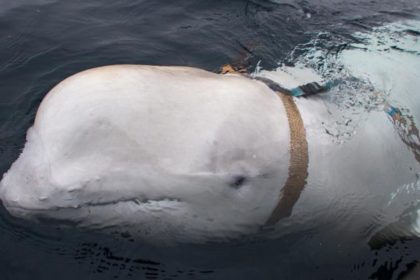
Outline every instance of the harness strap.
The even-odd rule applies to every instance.
[[[308,146],[304,124],[299,111],[294,101],[292,96],[277,92],[285,108],[289,124],[290,136],[290,155],[288,177],[281,191],[279,201],[277,205],[265,223],[264,227],[269,227],[274,225],[281,219],[290,216],[293,208],[305,186],[308,173],[308,164],[309,160],[308,153]]]
[[[305,84],[299,86],[291,89],[284,88],[279,84],[272,80],[268,78],[255,76],[255,77],[247,76],[255,80],[261,81],[267,85],[271,89],[276,92],[280,92],[284,94],[296,97],[305,97],[325,92],[338,85],[341,82],[338,80],[332,80],[322,84],[320,84],[317,82],[312,82]]]

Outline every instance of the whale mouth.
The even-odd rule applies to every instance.
[[[101,210],[106,211],[107,208],[121,204],[127,204],[132,202],[130,199],[125,201],[116,201],[108,203],[92,204],[86,204],[77,206],[63,207],[58,207],[58,206],[47,208],[32,208],[16,205],[3,205],[9,214],[15,218],[22,219],[28,221],[34,221],[40,224],[47,225],[51,225],[61,227],[76,227],[83,226],[91,213],[96,210],[96,212]],[[106,228],[108,225],[98,222],[95,227],[91,225],[92,228]]]
[[[129,205],[131,209],[141,208],[152,204],[162,204],[179,203],[183,202],[179,199],[175,198],[161,197],[163,198],[146,199],[132,198],[113,200],[101,202],[86,202],[86,203],[69,206],[53,206],[46,208],[33,208],[15,204],[10,204],[6,202],[0,200],[3,206],[12,216],[16,216],[24,218],[31,216],[38,218],[48,213],[52,213],[54,215],[45,215],[48,216],[58,216],[65,212],[67,213],[85,209],[102,208],[110,207],[115,206],[115,207],[123,205],[121,204]]]

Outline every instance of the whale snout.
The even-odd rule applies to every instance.
[[[26,220],[41,222],[47,220],[52,221],[57,225],[67,225],[70,223],[78,223],[81,219],[80,209],[73,205],[61,205],[53,202],[55,196],[51,197],[54,193],[48,194],[40,194],[36,192],[31,192],[36,186],[27,191],[25,187],[20,188],[15,185],[9,185],[3,181],[0,182],[0,202],[8,213],[14,217]]]
[[[21,189],[15,187],[11,187],[7,184],[7,180],[3,179],[0,183],[0,199],[3,205],[10,214],[17,217],[25,218],[29,218],[35,212],[45,210],[45,209],[42,205],[42,198],[34,199],[34,197],[27,193],[21,191]]]

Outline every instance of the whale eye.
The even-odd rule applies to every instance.
[[[245,176],[239,175],[235,175],[237,176],[234,176],[232,181],[229,184],[229,186],[235,188],[239,188],[244,185],[247,181],[247,178]]]

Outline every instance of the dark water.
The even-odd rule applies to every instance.
[[[335,54],[359,40],[352,35],[358,31],[368,32],[376,26],[404,19],[420,19],[420,3],[415,0],[402,1],[328,0],[306,1],[244,1],[240,0],[222,1],[108,1],[0,0],[0,159],[0,174],[4,173],[19,154],[24,144],[25,133],[33,121],[39,103],[48,90],[64,78],[81,70],[102,65],[128,63],[132,64],[185,65],[217,71],[222,64],[239,61],[251,71],[259,64],[266,69],[275,68],[279,62],[291,63],[311,47],[311,42],[323,31],[324,37],[319,44]],[[127,235],[119,239],[69,230],[59,231],[15,220],[2,210],[0,225],[0,279],[316,279],[400,279],[405,271],[414,266],[420,245],[409,240],[401,240],[373,249],[365,244],[347,244],[343,249],[337,248],[335,257],[323,255],[322,242],[341,244],[339,235],[322,241],[312,232],[303,232],[299,235],[287,236],[273,246],[258,242],[243,244],[188,246],[159,249],[132,241]],[[301,246],[302,240],[307,242],[308,246]]]

